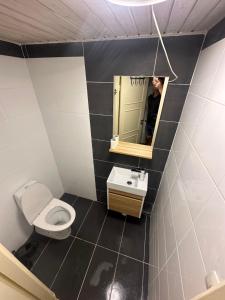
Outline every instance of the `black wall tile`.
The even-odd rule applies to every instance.
[[[158,189],[160,182],[162,174],[162,173],[154,171],[149,171],[148,174],[149,174],[148,179],[148,185],[149,189]]]
[[[203,47],[204,48],[208,47],[213,44],[219,41],[224,38],[225,38],[225,18],[224,18],[214,26],[214,27],[209,30],[206,36],[205,41]]]
[[[153,204],[155,200],[157,193],[158,190],[157,189],[149,188],[148,189],[147,194],[145,200],[147,202],[149,202]]]
[[[111,83],[87,83],[88,94],[89,108],[90,113],[95,114],[113,115],[113,84]]]
[[[105,140],[110,140],[112,136],[112,117],[110,116],[90,115],[91,129],[92,138],[96,139]]]
[[[96,160],[94,160],[95,175],[98,176],[107,178],[109,175],[112,169],[113,165],[113,163],[109,162],[102,161]]]
[[[174,121],[178,122],[180,119],[180,117],[183,107],[187,94],[189,87],[188,85],[169,85],[167,89],[166,95],[161,116],[161,120]]]
[[[28,57],[32,58],[45,57],[76,57],[83,56],[83,52],[82,43],[80,42],[73,42],[69,43],[59,43],[39,44],[32,44],[23,46],[23,49],[26,48],[24,51]]]
[[[140,159],[140,167],[146,169],[160,171],[162,172],[164,169],[165,163],[166,163],[169,152],[168,150],[154,149],[153,153],[153,157],[151,160],[147,159]]]
[[[154,147],[162,149],[165,149],[170,150],[175,134],[177,127],[178,123],[172,122],[168,122],[160,121],[159,127],[158,128],[157,135]]]
[[[0,41],[0,55],[5,55],[10,56],[23,58],[23,54],[21,46],[20,46],[16,44],[4,41]]]
[[[174,70],[178,76],[178,78],[174,83],[190,83],[191,78],[195,67],[200,50],[201,46],[204,36],[202,35],[188,35],[184,36],[180,36],[164,37],[163,40],[172,66]],[[159,75],[166,76],[165,75],[173,77],[171,73],[162,48],[160,44],[158,53],[155,73]]]
[[[106,184],[107,178],[106,178],[95,176],[96,188],[96,190],[105,191],[106,191]]]
[[[92,139],[93,152],[93,156],[95,160],[96,159],[113,162],[115,163],[127,165],[132,166],[138,167],[139,158],[125,155],[120,155],[109,152],[110,146],[110,142],[108,141],[104,141]]]
[[[151,39],[139,39],[117,40],[98,42],[90,42],[84,43],[84,52],[86,67],[87,79],[88,81],[113,82],[113,75],[153,75],[153,70],[156,50],[157,44],[157,38],[153,38]]]

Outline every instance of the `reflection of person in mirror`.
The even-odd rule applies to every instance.
[[[147,145],[151,145],[153,134],[157,116],[162,91],[164,82],[164,78],[162,77],[153,77],[152,84],[152,93],[149,95],[148,100],[148,109],[146,127],[146,143]]]

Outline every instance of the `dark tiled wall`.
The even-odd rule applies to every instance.
[[[215,43],[219,41],[224,38],[225,38],[225,18],[218,23],[212,28],[209,30],[206,36],[206,37],[203,48],[206,48]]]
[[[162,174],[169,152],[176,130],[196,62],[199,54],[203,39],[202,35],[192,36],[170,37],[164,38],[165,44],[173,66],[179,77],[175,84],[169,84],[162,113],[153,156],[152,160],[141,159],[127,156],[109,153],[110,139],[112,135],[113,93],[113,75],[151,75],[155,73],[157,75],[171,75],[160,44],[157,52],[158,38],[97,42],[90,42],[84,43],[84,52],[86,68],[88,92],[93,149],[97,194],[100,201],[105,200],[106,196],[106,180],[114,164],[130,167],[143,167],[147,169],[149,173],[149,191],[147,201],[144,207],[145,211],[149,211],[155,198]]]
[[[149,190],[147,200],[144,207],[145,211],[150,211],[153,202],[154,202],[163,171],[170,149],[175,133],[194,69],[201,47],[203,39],[203,35],[194,35],[192,36],[184,36],[168,37],[164,38],[165,43],[172,64],[175,70],[178,74],[179,78],[174,84],[169,84],[162,113],[152,160],[141,159],[134,157],[109,153],[110,139],[112,135],[113,93],[113,75],[150,75],[154,74],[167,76],[171,75],[161,47],[158,43],[158,38],[118,40],[97,42],[49,44],[31,45],[27,45],[22,48],[27,57],[44,57],[77,56],[84,55],[85,59],[90,116],[95,173],[96,185],[98,200],[102,201],[106,201],[106,180],[114,164],[126,167],[142,167],[146,168],[149,174]]]
[[[12,56],[17,57],[21,57],[22,59],[23,55],[23,54],[21,46],[18,45],[13,43],[2,41],[0,41],[0,55]]]

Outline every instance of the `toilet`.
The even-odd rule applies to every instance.
[[[71,226],[75,219],[76,213],[73,207],[65,202],[58,199],[54,198],[50,191],[45,185],[40,183],[36,181],[30,181],[18,190],[14,195],[14,197],[19,207],[20,208],[29,224],[35,228],[36,232],[42,235],[55,239],[61,240],[66,238],[70,235],[71,231]]]

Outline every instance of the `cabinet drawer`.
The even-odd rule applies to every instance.
[[[120,191],[119,190],[109,189],[109,193],[111,193],[125,196],[129,198],[133,198],[137,200],[137,199],[141,201],[143,200],[143,197],[141,196],[129,193]]]
[[[129,215],[136,217],[140,217],[139,216],[141,210],[142,202],[133,198],[130,198],[122,195],[111,193],[109,191],[109,209]]]

